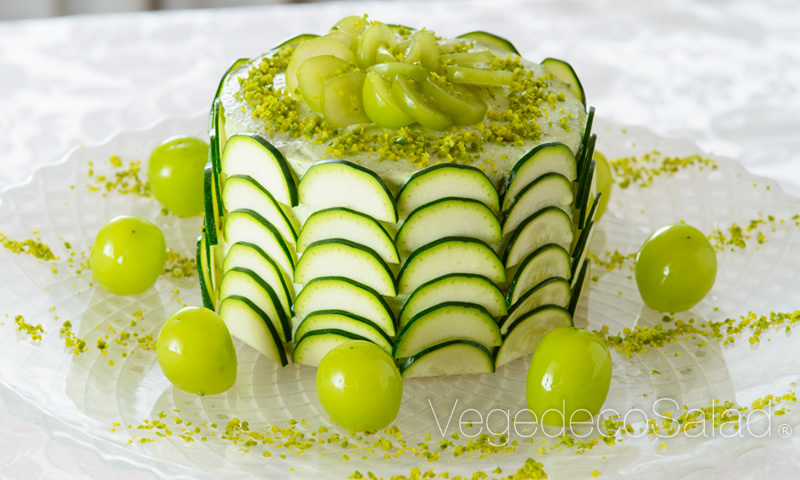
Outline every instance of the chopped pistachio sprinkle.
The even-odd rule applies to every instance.
[[[191,278],[195,276],[197,272],[197,266],[196,259],[192,256],[186,257],[170,249],[167,250],[165,265],[162,275],[168,275],[175,279],[186,278]]]
[[[14,253],[31,255],[38,259],[46,261],[55,261],[59,259],[52,251],[50,247],[43,243],[38,234],[34,233],[35,237],[30,239],[18,240],[9,239],[6,235],[0,232],[0,245]]]
[[[443,161],[451,163],[469,163],[481,158],[486,144],[511,145],[524,145],[526,140],[539,140],[543,132],[537,120],[548,116],[547,111],[566,100],[565,95],[553,93],[549,88],[551,75],[535,76],[532,70],[525,68],[519,56],[494,57],[490,65],[491,69],[513,72],[513,79],[508,88],[508,107],[501,111],[488,110],[485,121],[473,126],[459,126],[443,132],[434,132],[408,127],[392,130],[362,125],[339,130],[320,115],[301,112],[300,103],[289,95],[285,88],[276,86],[275,77],[285,72],[294,49],[290,46],[285,46],[252,67],[246,77],[239,77],[240,88],[235,96],[249,105],[252,117],[265,123],[266,134],[273,135],[279,132],[297,138],[306,138],[318,144],[327,144],[326,154],[336,157],[344,157],[364,152],[375,153],[384,161],[409,161],[421,168],[431,164],[431,151]],[[561,118],[561,127],[568,129],[567,118]]]
[[[149,184],[144,176],[144,172],[141,171],[141,161],[137,160],[133,160],[125,164],[119,156],[114,155],[109,158],[109,162],[113,170],[113,175],[97,174],[94,169],[94,164],[91,160],[89,163],[88,177],[85,181],[87,187],[90,192],[100,192],[104,195],[113,192],[124,194],[131,194],[143,197],[149,197],[151,193]]]
[[[702,170],[708,168],[712,170],[718,169],[715,159],[700,156],[696,154],[682,157],[663,156],[658,150],[654,150],[639,157],[634,156],[617,158],[609,161],[616,185],[624,189],[632,185],[644,188],[652,185],[654,177],[669,177],[688,167],[696,167]]]
[[[42,334],[46,333],[43,328],[41,324],[33,325],[25,321],[24,317],[21,315],[15,315],[15,322],[18,332],[22,332],[30,337],[31,340],[36,341],[42,341]]]

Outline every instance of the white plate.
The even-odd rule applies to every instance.
[[[131,195],[91,193],[85,185],[91,160],[96,174],[112,171],[107,158],[118,154],[124,161],[145,160],[154,146],[167,137],[180,134],[204,135],[206,117],[169,120],[141,131],[123,132],[101,145],[77,149],[57,165],[38,170],[26,184],[4,191],[0,205],[0,231],[12,239],[30,238],[35,230],[61,259],[56,275],[48,264],[0,248],[0,315],[9,314],[0,330],[0,379],[5,393],[19,399],[51,433],[73,439],[109,459],[150,470],[165,478],[246,478],[257,474],[305,478],[319,473],[345,478],[357,470],[385,476],[408,473],[423,461],[411,455],[385,461],[381,450],[364,460],[337,444],[318,445],[301,455],[274,450],[271,459],[263,458],[261,445],[243,453],[229,441],[216,438],[188,443],[178,437],[173,410],[185,421],[225,424],[232,416],[248,421],[252,430],[304,419],[295,429],[309,433],[329,424],[316,399],[313,369],[291,365],[281,369],[237,341],[239,372],[235,387],[224,395],[201,398],[174,390],[158,369],[154,352],[139,349],[124,359],[120,353],[135,349],[114,344],[112,333],[107,357],[101,356],[94,343],[110,329],[156,334],[163,319],[183,304],[201,304],[195,280],[160,279],[155,288],[137,297],[117,297],[91,286],[88,271],[78,275],[66,262],[68,252],[58,239],[68,240],[77,251],[87,251],[101,225],[117,214],[136,214],[155,221],[164,231],[169,247],[192,258],[201,220],[164,217],[155,201]],[[614,377],[606,406],[624,414],[634,406],[649,411],[656,399],[671,399],[690,408],[707,406],[711,399],[731,400],[743,406],[767,394],[782,394],[790,391],[800,372],[800,350],[796,340],[780,331],[763,336],[761,344],[752,348],[744,335],[731,347],[712,341],[703,349],[692,340],[628,358],[614,353]],[[707,232],[717,225],[745,224],[763,214],[788,219],[800,212],[800,201],[783,193],[774,182],[750,176],[734,161],[717,159],[718,169],[686,168],[670,178],[656,178],[651,187],[616,189],[591,250],[633,252],[656,226],[683,220]],[[536,453],[544,434],[538,432],[532,445],[512,433],[518,448],[505,454],[452,456],[452,449],[443,450],[439,461],[421,468],[466,475],[502,467],[504,476],[514,472],[530,457],[540,461],[551,478],[588,475],[596,469],[606,478],[670,478],[728,461],[745,451],[780,440],[779,426],[800,424],[797,414],[792,413],[756,424],[773,427],[768,439],[748,435],[726,438],[708,428],[704,438],[630,438],[613,446],[599,446],[579,456],[569,449]],[[710,295],[685,317],[719,320],[749,312],[793,311],[800,302],[795,274],[800,268],[800,228],[790,222],[773,232],[767,230],[767,243],[720,254],[717,282]],[[406,380],[403,401],[396,423],[411,446],[430,434],[432,451],[441,438],[433,410],[443,425],[457,402],[446,437],[458,431],[459,414],[470,407],[491,416],[491,426],[498,431],[506,421],[502,411],[516,412],[525,407],[524,382],[528,360],[518,360],[490,375]],[[612,332],[638,324],[659,324],[662,316],[643,307],[627,268],[610,272],[595,267],[597,277],[580,306],[576,320],[596,329],[607,324]],[[599,136],[599,149],[611,157],[644,153],[656,149],[673,156],[698,152],[691,143],[659,138],[643,129],[599,124],[595,129]],[[76,333],[87,340],[89,351],[75,357],[66,348],[58,330],[64,320],[70,320]],[[174,435],[163,438],[125,427],[155,418],[162,410]],[[17,313],[47,331],[41,344],[16,331],[13,318]],[[155,438],[155,442],[126,444],[133,435]],[[129,323],[138,309],[145,315],[134,329]],[[354,459],[343,462],[344,452]]]

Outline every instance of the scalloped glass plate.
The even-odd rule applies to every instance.
[[[31,238],[35,230],[61,259],[47,263],[0,248],[0,314],[8,313],[0,330],[0,377],[5,393],[13,393],[52,434],[67,437],[100,453],[105,458],[155,472],[163,478],[243,478],[267,475],[304,478],[322,473],[343,478],[358,470],[384,476],[406,474],[415,466],[469,476],[478,469],[489,473],[499,466],[507,476],[533,457],[553,479],[565,473],[584,477],[597,469],[607,478],[673,478],[727,461],[745,451],[769,445],[799,423],[798,415],[763,416],[741,431],[704,429],[666,439],[634,433],[615,446],[601,444],[579,456],[570,448],[549,448],[557,442],[541,430],[529,439],[530,429],[509,430],[516,447],[504,453],[452,455],[453,448],[439,449],[443,435],[459,446],[480,428],[503,432],[510,417],[525,407],[524,384],[528,359],[519,359],[493,374],[405,381],[403,402],[396,424],[408,445],[414,446],[430,437],[431,450],[441,452],[439,461],[428,465],[410,452],[388,460],[378,445],[375,453],[352,449],[377,438],[354,440],[348,448],[337,442],[317,444],[303,453],[267,445],[245,446],[220,437],[231,418],[247,421],[251,432],[270,426],[289,427],[293,418],[304,421],[290,427],[312,440],[322,425],[335,431],[317,403],[313,369],[291,365],[281,369],[238,341],[239,372],[235,387],[223,395],[199,397],[174,390],[159,370],[154,351],[136,347],[135,337],[123,339],[121,334],[155,335],[163,319],[184,304],[201,304],[196,280],[162,276],[155,288],[137,297],[117,297],[91,286],[90,274],[80,266],[99,227],[116,214],[138,214],[159,224],[172,250],[192,259],[201,221],[162,215],[160,206],[151,199],[129,194],[92,192],[99,175],[115,175],[109,157],[119,155],[124,163],[141,159],[143,167],[152,148],[166,137],[181,134],[204,135],[206,116],[167,120],[144,130],[123,132],[100,145],[76,149],[58,164],[37,171],[27,183],[4,191],[0,205],[0,230],[10,239]],[[751,239],[747,248],[721,251],[716,285],[706,299],[682,318],[719,320],[752,312],[793,311],[800,302],[795,273],[800,270],[800,230],[790,218],[800,212],[800,201],[785,194],[774,182],[752,176],[733,160],[717,159],[717,169],[690,167],[655,178],[648,188],[614,189],[609,210],[592,242],[592,251],[603,257],[605,251],[634,252],[654,228],[681,219],[707,232],[771,215],[787,222],[759,226],[767,238],[762,245]],[[710,338],[706,347],[683,341],[628,358],[613,351],[614,373],[606,406],[624,415],[636,407],[626,421],[635,425],[659,402],[705,408],[713,398],[746,406],[765,395],[789,393],[800,372],[800,347],[790,334],[772,331],[753,347],[745,335],[728,347]],[[596,266],[575,320],[594,329],[606,324],[613,333],[635,325],[657,325],[662,316],[642,306],[628,264],[613,271]],[[699,153],[692,143],[657,137],[644,129],[598,124],[599,149],[611,157],[641,155],[655,149],[673,156]],[[59,331],[68,319],[76,336],[86,339],[88,351],[74,356]],[[40,343],[17,331],[13,319],[17,313],[46,330]],[[161,411],[166,430],[142,422],[158,420]],[[99,338],[109,344],[105,355],[95,346]],[[450,438],[461,429],[460,441]]]

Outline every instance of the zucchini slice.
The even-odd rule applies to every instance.
[[[350,241],[342,239],[327,239],[312,243],[305,251],[298,262],[294,275],[294,283],[305,284],[316,278],[341,275],[368,286],[385,296],[395,296],[394,276],[388,266],[374,250]]]
[[[271,50],[276,50],[288,46],[295,48],[301,43],[308,40],[320,37],[316,34],[305,33],[297,35],[286,40],[276,46]]]
[[[541,65],[555,78],[566,84],[573,95],[582,102],[585,110],[586,106],[586,100],[584,90],[579,79],[572,66],[565,61],[553,58],[547,58],[541,61]]]
[[[279,150],[268,141],[257,134],[251,133],[235,134],[229,138],[222,153],[221,166],[223,175],[227,177],[237,175],[249,176],[268,191],[277,201],[286,206],[298,206],[297,188],[293,174],[286,160]]]
[[[586,278],[590,263],[590,259],[585,259],[582,264],[580,271],[573,284],[572,289],[572,293],[569,306],[570,313],[574,316],[584,287],[587,281]]]
[[[527,354],[533,353],[537,345],[545,335],[557,328],[573,325],[571,314],[563,307],[551,305],[545,305],[531,311],[516,320],[509,330],[496,354],[495,361],[496,366],[500,366]]]
[[[285,242],[277,228],[255,211],[248,209],[229,211],[224,226],[224,235],[225,241],[228,246],[241,242],[251,243],[258,246],[277,263],[284,275],[288,278],[293,278],[296,261],[296,255],[294,250]]]
[[[569,305],[571,295],[570,284],[566,279],[554,277],[545,280],[522,295],[517,302],[510,307],[508,315],[501,325],[501,332],[504,336],[513,324],[517,320],[529,312],[543,305],[556,305],[565,308]]]
[[[304,223],[297,240],[297,252],[304,252],[310,244],[322,240],[340,238],[354,242],[374,250],[386,263],[395,264],[399,263],[399,256],[391,236],[381,223],[367,215],[348,208],[337,207],[316,211]]]
[[[254,272],[246,268],[236,267],[227,272],[223,277],[219,292],[219,298],[223,300],[231,296],[239,296],[247,298],[261,310],[270,320],[285,342],[289,342],[291,338],[291,325],[288,317],[285,313],[279,298],[274,289]]]
[[[520,55],[519,52],[511,42],[504,38],[488,32],[482,31],[473,31],[468,33],[460,34],[457,38],[472,40],[494,48],[504,50],[512,53],[516,55]]]
[[[594,220],[601,195],[599,192],[596,196],[588,215],[586,224],[580,233],[575,243],[572,254],[573,261],[572,264],[572,280],[575,280],[576,271],[587,256],[593,235],[595,223]]]
[[[229,296],[221,302],[219,313],[232,335],[282,366],[286,366],[288,362],[285,349],[279,335],[269,317],[249,299],[241,296]]]
[[[442,198],[454,197],[474,199],[484,204],[493,212],[499,212],[499,197],[497,191],[489,178],[481,171],[475,167],[453,164],[439,164],[425,169],[412,175],[404,184],[397,196],[397,208],[400,219],[405,218],[412,212],[421,206]]]
[[[218,191],[219,180],[217,174],[211,162],[208,162],[205,167],[204,178],[204,195],[205,213],[204,224],[207,242],[211,245],[217,245],[219,241],[219,233],[221,225],[221,214],[220,203],[218,195]]]
[[[314,330],[307,333],[297,344],[292,355],[292,359],[293,363],[314,367],[318,367],[324,356],[332,349],[342,344],[355,340],[371,341],[369,339],[353,333],[344,330],[334,329],[325,329],[321,330]]]
[[[548,278],[559,277],[567,279],[571,279],[571,257],[563,247],[555,244],[548,244],[539,248],[528,256],[520,265],[510,285],[508,293],[508,304],[513,305],[529,290]]]
[[[583,169],[584,164],[588,158],[586,154],[590,138],[592,134],[592,130],[595,113],[595,107],[591,106],[589,109],[587,115],[586,123],[577,157],[577,171],[580,173]]]
[[[572,183],[577,177],[577,163],[575,155],[565,144],[558,142],[552,142],[539,145],[533,148],[520,159],[511,170],[507,180],[502,206],[502,211],[507,211],[511,206],[514,200],[524,188],[545,174],[550,173],[559,173]]]
[[[214,283],[211,277],[210,262],[210,257],[204,232],[198,235],[196,251],[196,261],[198,269],[198,274],[202,299],[204,307],[216,311],[216,292]]]
[[[265,188],[251,177],[239,175],[228,176],[223,186],[222,195],[224,207],[228,212],[243,209],[252,209],[276,227],[284,240],[292,245],[296,244],[299,225],[291,210],[282,206]]]
[[[219,82],[212,104],[209,120],[209,145],[211,149],[210,159],[217,173],[221,173],[221,153],[227,140],[226,132],[224,127],[225,121],[224,107],[221,102],[220,97],[225,81],[233,70],[249,61],[247,58],[239,58],[225,72]]]
[[[298,188],[300,203],[318,209],[334,207],[345,207],[364,213],[378,220],[394,223],[398,220],[393,202],[393,198],[387,186],[379,176],[370,170],[350,162],[339,160],[331,160],[316,163],[310,167],[300,181]]]
[[[415,251],[404,264],[399,273],[397,281],[399,295],[409,294],[425,283],[441,276],[454,273],[482,275],[496,284],[503,284],[506,280],[505,268],[494,250],[485,243],[479,240],[463,237],[447,237],[431,243]]]
[[[559,208],[550,207],[533,214],[520,224],[507,244],[504,256],[506,268],[511,268],[517,265],[533,252],[544,245],[551,243],[559,245],[567,251],[571,248],[574,236],[573,223],[569,215]]]
[[[402,329],[407,324],[409,320],[420,312],[436,305],[450,301],[475,303],[480,305],[484,308],[497,320],[507,315],[507,306],[506,301],[498,287],[487,278],[479,275],[467,274],[448,274],[430,281],[417,288],[406,301],[399,315],[398,328]]]
[[[596,179],[594,178],[595,162],[591,156],[589,161],[585,163],[585,170],[579,174],[578,186],[574,211],[578,212],[578,228],[583,229],[584,225],[587,220],[587,211],[589,199],[592,197],[592,191],[596,189]],[[596,139],[596,135],[593,134],[590,138],[587,148],[587,154],[593,156]]]
[[[571,214],[571,206],[574,199],[573,183],[561,174],[549,173],[540,177],[524,188],[515,198],[503,223],[503,235],[510,235],[515,232],[516,228],[532,215],[548,207],[557,207]]]
[[[452,340],[429,347],[410,357],[403,362],[399,368],[401,374],[404,378],[489,373],[493,373],[495,369],[494,361],[491,354],[487,348],[480,344],[466,340]]]
[[[412,212],[397,233],[396,242],[397,248],[402,258],[406,258],[418,248],[445,237],[459,236],[479,239],[489,244],[502,242],[502,236],[501,227],[496,217],[489,208],[477,200],[462,198],[443,198],[419,207]]]
[[[331,310],[344,310],[373,322],[391,338],[395,336],[395,329],[394,318],[389,306],[379,293],[367,286],[343,277],[326,277],[315,279],[306,284],[295,300],[294,309],[296,315],[302,317],[316,311]]]
[[[426,348],[444,341],[458,339],[474,341],[488,348],[499,346],[502,342],[500,330],[496,322],[490,313],[480,305],[462,302],[446,302],[424,310],[411,318],[398,335],[393,348],[393,356],[398,359],[412,356]]]
[[[341,330],[353,333],[369,340],[384,349],[387,353],[391,355],[392,347],[392,341],[381,328],[371,321],[367,319],[343,310],[325,310],[313,312],[307,316],[299,325],[294,335],[295,342],[301,341],[304,336],[313,331],[335,329]]]
[[[294,296],[293,285],[290,279],[287,279],[276,262],[257,245],[245,242],[237,242],[231,246],[223,262],[223,275],[229,271],[237,268],[250,270],[271,287],[278,297],[287,317],[292,317],[292,305]]]

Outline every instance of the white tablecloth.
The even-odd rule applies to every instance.
[[[694,140],[706,151],[739,159],[751,172],[776,178],[786,190],[800,196],[800,11],[791,1],[728,0],[643,2],[637,0],[559,1],[494,0],[490,2],[360,3],[328,3],[256,8],[77,17],[0,23],[0,190],[25,180],[35,168],[57,161],[72,146],[99,142],[120,130],[146,126],[162,118],[186,115],[206,110],[221,73],[234,59],[258,54],[287,37],[302,32],[322,32],[342,15],[366,13],[377,19],[412,25],[424,24],[447,36],[478,29],[499,33],[513,41],[524,56],[536,60],[549,56],[567,59],[574,66],[598,115],[617,123],[643,125],[660,135]],[[152,479],[155,475],[101,459],[94,453],[50,437],[16,399],[0,397],[0,478],[119,479]],[[693,478],[787,478],[800,476],[797,438],[766,451],[750,452],[713,473],[696,474]]]

